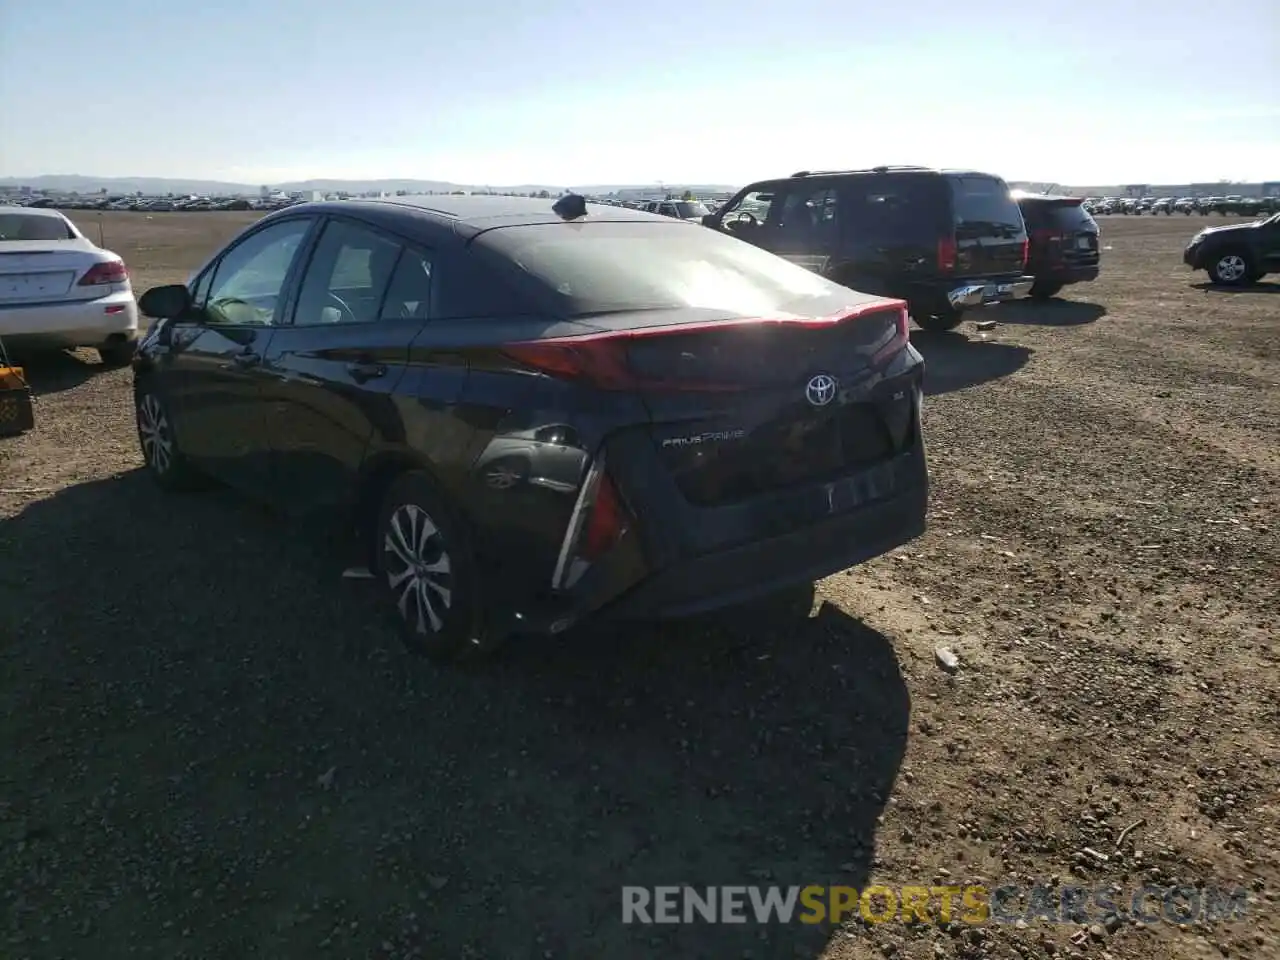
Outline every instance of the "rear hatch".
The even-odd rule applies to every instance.
[[[1031,243],[1031,269],[1080,266],[1084,267],[1095,266],[1100,262],[1099,225],[1084,208],[1079,198],[1025,198],[1021,204]]]
[[[732,322],[630,339],[627,362],[642,383],[640,393],[653,421],[649,432],[659,458],[690,504],[701,507],[722,506],[803,485],[826,482],[890,459],[914,443],[914,391],[881,376],[885,363],[906,345],[905,308],[896,301],[876,299],[830,318],[776,322]]]
[[[595,331],[587,336],[541,338],[505,347],[505,352],[532,367],[605,390],[630,392],[643,402],[649,423],[635,425],[689,503],[705,507],[727,505],[800,485],[823,482],[889,459],[913,445],[918,364],[909,365],[906,377],[888,375],[893,363],[908,347],[906,309],[900,301],[858,293],[721,232],[669,221],[593,222],[496,228],[480,236],[523,271],[511,279],[546,304],[546,312]]]
[[[103,260],[102,252],[86,240],[42,241],[8,241],[0,238],[0,304],[34,304],[102,297],[105,291],[102,285],[77,286],[78,281],[92,268]]]
[[[955,257],[955,275],[960,278],[981,278],[1014,276],[1023,274],[1027,252],[1027,234],[1022,215],[1005,182],[997,177],[980,174],[947,174],[945,178],[950,186],[956,250]]]

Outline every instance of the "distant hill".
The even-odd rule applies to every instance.
[[[98,177],[83,175],[42,175],[30,177],[0,177],[0,187],[29,187],[34,190],[61,193],[93,194],[105,189],[109,193],[151,195],[258,195],[262,185],[198,179],[143,177]],[[295,192],[351,193],[356,194],[404,191],[415,193],[448,192],[456,190],[491,190],[521,193],[534,193],[544,190],[557,195],[566,185],[524,184],[519,185],[461,184],[444,181],[409,179],[360,180],[315,179],[295,182],[268,184],[272,191]],[[653,185],[574,185],[573,189],[595,195],[619,192],[657,193],[659,188]],[[665,190],[682,192],[687,188],[696,193],[724,193],[737,189],[723,185],[685,185],[665,184]]]

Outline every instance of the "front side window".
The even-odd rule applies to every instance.
[[[292,219],[268,226],[240,242],[224,255],[214,270],[203,312],[207,323],[217,325],[269,325],[273,323],[285,284],[302,242],[312,225],[310,219]]]
[[[721,224],[728,230],[735,233],[760,227],[768,222],[778,196],[777,191],[770,189],[749,191],[736,200],[728,202],[719,212]]]
[[[327,225],[317,244],[303,279],[293,322],[298,326],[340,323],[370,323],[378,318],[383,297],[401,254],[401,244],[377,232],[349,222],[336,220]]]

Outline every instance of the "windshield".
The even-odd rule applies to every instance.
[[[718,317],[750,317],[833,312],[849,302],[850,291],[766,251],[713,230],[681,224],[606,222],[582,225],[570,230],[558,225],[521,226],[495,230],[484,236],[488,244],[537,281],[552,296],[558,316],[578,317],[601,313],[644,310],[699,309]]]
[[[75,239],[75,235],[66,221],[57,216],[41,216],[17,213],[0,213],[0,241],[51,241]]]
[[[675,204],[680,217],[686,219],[699,218],[707,215],[712,212],[707,206],[700,202],[679,201]]]

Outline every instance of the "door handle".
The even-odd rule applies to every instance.
[[[369,380],[380,378],[386,375],[388,369],[385,365],[369,361],[349,363],[346,368],[349,375],[358,383],[363,383]]]

